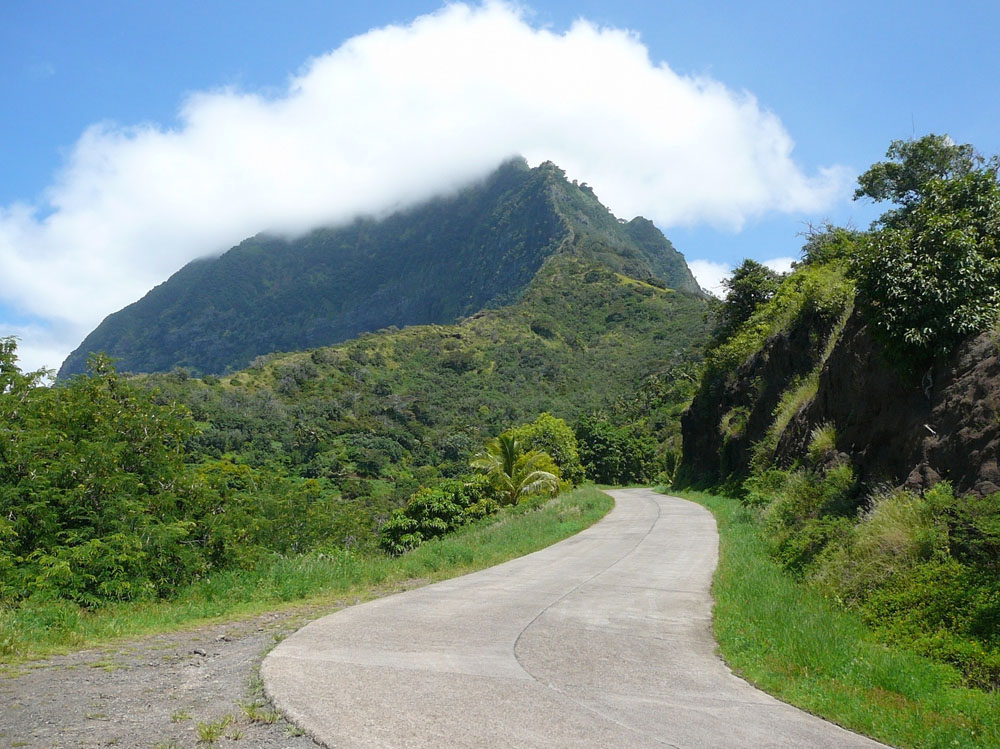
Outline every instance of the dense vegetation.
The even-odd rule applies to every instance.
[[[1000,161],[978,157],[970,145],[955,145],[948,137],[931,135],[915,141],[895,141],[887,153],[894,160],[877,164],[860,177],[856,196],[896,202],[899,206],[883,214],[851,259],[865,315],[900,360],[918,363],[935,356],[947,355],[964,338],[993,326],[1000,318],[1000,189],[997,178]]]
[[[202,428],[189,441],[193,453],[319,481],[375,517],[403,504],[423,484],[468,473],[468,461],[490,439],[515,424],[531,422],[547,411],[575,426],[580,416],[593,414],[620,427],[642,413],[642,432],[678,440],[677,418],[693,389],[692,370],[708,331],[704,300],[628,278],[580,258],[564,255],[549,259],[517,305],[481,313],[454,326],[421,326],[380,332],[334,347],[261,359],[244,371],[228,377],[196,379],[181,371],[138,378],[137,382],[159,390],[159,403],[184,402]],[[673,458],[659,448],[641,467],[643,477],[652,478]],[[579,481],[581,468],[574,467],[570,481]]]
[[[568,182],[562,171],[548,162],[532,170],[519,158],[502,165],[493,175],[452,195],[382,218],[360,218],[345,227],[320,229],[293,240],[264,234],[247,240],[218,258],[195,260],[137,302],[107,318],[64,363],[59,377],[82,372],[89,352],[102,351],[118,359],[121,370],[132,372],[157,372],[183,367],[194,373],[229,373],[247,367],[257,355],[325,346],[386,327],[433,323],[446,324],[485,308],[515,302],[547,258],[558,252],[568,252],[637,279],[655,282],[696,295],[702,294],[681,256],[651,223],[639,217],[628,223],[616,219],[586,186]]]
[[[1000,492],[961,494],[929,468],[930,480],[915,489],[889,489],[902,484],[907,475],[886,476],[872,471],[873,446],[855,443],[864,423],[886,422],[884,403],[868,404],[842,376],[830,371],[831,357],[850,344],[844,329],[856,337],[872,333],[881,343],[864,371],[882,371],[921,404],[932,397],[932,373],[919,377],[933,360],[944,370],[961,342],[996,325],[1000,311],[1000,195],[996,161],[977,158],[970,146],[957,146],[945,137],[931,136],[892,144],[889,158],[861,176],[858,196],[896,203],[865,233],[830,227],[809,237],[801,263],[773,289],[762,275],[743,274],[751,283],[732,284],[719,318],[740,321],[735,327],[718,326],[684,430],[684,460],[679,483],[714,487],[740,498],[766,541],[765,547],[779,568],[829,600],[853,610],[881,639],[952,666],[970,686],[992,690],[1000,687]],[[990,447],[961,452],[961,460],[991,460]],[[848,414],[840,423],[822,420],[829,413]],[[830,399],[861,401],[853,406],[832,406]],[[849,427],[854,430],[849,440],[838,432]],[[822,389],[836,381],[842,390]]]
[[[0,339],[0,550],[0,601],[67,599],[89,607],[111,600],[149,599],[166,596],[218,569],[253,567],[272,555],[300,553],[356,527],[356,518],[346,515],[337,495],[319,482],[223,460],[194,460],[185,445],[198,429],[184,406],[155,404],[150,392],[119,376],[105,357],[92,358],[91,373],[58,388],[42,387],[39,373],[20,373],[13,339]]]

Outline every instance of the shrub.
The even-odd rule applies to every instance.
[[[505,432],[519,442],[527,452],[534,450],[548,454],[558,468],[558,476],[573,485],[578,485],[584,481],[585,474],[578,451],[577,437],[564,420],[544,412],[533,422],[515,427]]]
[[[762,470],[754,471],[742,484],[741,502],[748,507],[763,507],[768,505],[782,492],[789,478],[789,472],[772,467]]]
[[[940,482],[923,495],[897,490],[877,497],[851,532],[834,540],[813,566],[811,579],[823,592],[857,609],[881,636],[959,668],[970,685],[994,689],[1000,686],[1000,582],[994,572],[997,562],[989,529],[1000,525],[1000,506],[995,498],[955,497],[948,482]]]
[[[797,573],[803,572],[830,542],[844,534],[850,527],[849,516],[854,504],[856,482],[851,466],[840,465],[823,472],[810,471],[802,469],[789,473],[777,496],[765,510],[765,520],[770,536],[772,553],[785,569]]]
[[[417,547],[426,541],[449,533],[467,523],[496,513],[500,507],[499,497],[487,478],[483,476],[475,476],[465,480],[447,480],[433,488],[422,488],[413,495],[405,507],[395,510],[379,530],[378,543],[381,550],[396,556]]]

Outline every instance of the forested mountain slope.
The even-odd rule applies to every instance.
[[[196,453],[217,457],[230,456],[254,466],[281,465],[296,475],[324,480],[345,496],[386,508],[403,500],[421,483],[466,472],[469,459],[486,438],[546,411],[572,422],[594,412],[630,411],[627,418],[643,421],[635,430],[663,438],[675,433],[679,413],[690,397],[691,375],[707,337],[707,300],[631,278],[569,251],[549,258],[516,304],[479,313],[452,326],[412,326],[402,330],[387,329],[334,346],[260,358],[248,369],[222,377],[189,378],[184,372],[145,375],[137,380],[159,390],[162,402],[184,402],[204,427],[191,446]],[[656,471],[655,442],[650,442],[650,478]],[[644,399],[641,406],[632,403],[639,391]]]
[[[102,351],[118,359],[121,370],[139,372],[165,371],[180,366],[197,373],[229,373],[247,366],[257,355],[328,345],[386,327],[453,322],[487,307],[497,307],[517,300],[547,258],[560,251],[595,260],[629,276],[697,295],[702,294],[681,256],[651,223],[639,217],[628,223],[618,220],[599,202],[589,187],[568,182],[562,171],[549,162],[531,170],[522,159],[513,159],[478,184],[383,219],[360,218],[347,226],[317,230],[293,240],[263,234],[250,238],[217,258],[194,261],[138,301],[105,319],[64,362],[60,378],[83,371],[88,353]]]

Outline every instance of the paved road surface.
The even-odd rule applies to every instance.
[[[838,747],[878,745],[773,699],[731,674],[714,652],[709,587],[717,559],[718,538],[713,516],[699,505],[641,489],[613,491],[617,507],[594,527],[542,551],[480,572],[349,608],[311,623],[279,645],[261,665],[266,689],[279,708],[321,743],[334,747]]]

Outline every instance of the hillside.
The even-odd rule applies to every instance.
[[[803,249],[803,260],[769,297],[709,350],[699,392],[684,419],[684,473],[692,480],[709,484],[736,483],[773,462],[784,468],[806,459],[814,430],[825,426],[836,433],[835,451],[851,465],[868,488],[884,485],[926,489],[944,478],[960,493],[990,494],[1000,490],[1000,428],[995,401],[1000,385],[996,338],[1000,323],[1000,255],[997,208],[1000,197],[996,161],[973,157],[973,149],[934,135],[915,141],[894,143],[888,154],[895,160],[876,164],[860,178],[859,196],[871,195],[897,203],[866,233],[833,228],[813,236]],[[738,301],[728,297],[723,313]]]
[[[626,223],[615,218],[598,200],[589,187],[568,182],[562,171],[549,162],[531,170],[521,158],[507,162],[487,178],[456,193],[382,219],[360,218],[347,226],[319,229],[292,240],[263,234],[247,240],[217,258],[193,261],[137,302],[107,317],[63,363],[59,378],[82,372],[89,352],[103,351],[116,358],[123,371],[152,372],[184,367],[196,373],[223,373],[243,369],[258,355],[328,345],[389,326],[450,323],[488,307],[497,307],[516,301],[547,258],[562,251],[599,262],[626,275],[698,295],[702,294],[681,256],[652,224],[641,217]]]
[[[223,377],[190,378],[183,372],[148,375],[136,380],[158,390],[161,402],[181,401],[204,427],[193,443],[194,451],[212,457],[233,456],[254,466],[280,464],[298,475],[325,480],[344,495],[384,510],[404,500],[420,483],[466,472],[468,460],[487,437],[546,411],[571,421],[597,410],[611,411],[651,381],[668,380],[644,407],[651,418],[660,407],[680,411],[690,394],[669,375],[696,363],[707,336],[706,300],[637,280],[573,253],[573,247],[548,259],[516,305],[484,311],[451,326],[435,325],[383,330],[335,346],[262,358],[245,370]],[[660,430],[676,429],[676,417],[658,426]]]
[[[677,484],[715,488],[739,498],[760,522],[775,561],[829,598],[857,610],[881,638],[956,667],[969,686],[1000,689],[1000,418],[1000,361],[997,344],[1000,333],[1000,164],[938,135],[892,145],[890,162],[876,164],[860,178],[859,193],[896,203],[865,233],[832,228],[807,242],[801,263],[731,330],[715,333],[698,390],[682,421],[683,459]],[[751,295],[731,293],[722,307],[723,319]]]

